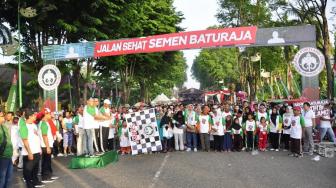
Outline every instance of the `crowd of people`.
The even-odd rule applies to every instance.
[[[154,107],[144,106],[130,108],[127,106],[113,107],[108,99],[104,100],[101,105],[98,98],[90,98],[85,105],[78,107],[74,112],[66,110],[62,113],[52,112],[47,107],[39,112],[28,109],[23,109],[16,112],[0,112],[0,188],[9,186],[14,167],[19,171],[23,171],[23,179],[28,187],[42,187],[58,179],[53,173],[52,166],[52,158],[73,155],[91,157],[96,157],[112,150],[118,150],[121,155],[130,154],[131,150],[127,124],[125,118],[126,114],[150,108],[155,108],[158,129],[163,148],[162,152],[182,151],[195,152],[201,150],[205,152],[213,151],[217,152],[266,151],[289,151],[290,156],[300,158],[304,154],[313,155],[314,149],[314,139],[319,139],[318,142],[322,141],[328,133],[328,139],[336,144],[335,135],[332,128],[335,116],[330,104],[325,105],[321,117],[316,117],[308,102],[304,103],[303,108],[286,104],[277,104],[259,103],[250,104],[247,100],[240,105],[232,104],[228,102],[222,104],[212,105],[191,104],[185,105],[159,105]],[[315,136],[318,128],[319,138]]]

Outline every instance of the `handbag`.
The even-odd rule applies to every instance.
[[[4,136],[3,137],[2,142],[1,140],[0,151],[0,156],[2,156],[5,150],[7,143],[7,137],[3,127],[3,125],[0,125],[1,128]]]

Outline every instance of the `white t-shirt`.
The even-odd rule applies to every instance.
[[[200,115],[199,117],[200,129],[200,133],[209,133],[210,123],[211,116],[209,115]]]
[[[101,121],[100,124],[102,127],[109,127],[111,124],[111,120],[107,120],[105,121]],[[111,117],[111,113],[109,108],[104,108],[104,114],[101,115],[109,114]]]
[[[215,135],[222,136],[224,135],[224,131],[225,127],[222,116],[220,115],[216,116],[213,119],[213,121],[214,125],[212,127],[216,129],[218,130],[212,134]]]
[[[18,148],[23,146],[22,140],[19,134],[19,127],[18,125],[14,125],[12,126],[11,127],[11,132],[10,130],[11,136],[11,140],[13,147],[13,149],[17,150]]]
[[[294,114],[285,113],[283,116],[283,134],[291,134],[290,125],[291,127],[291,122],[293,115]]]
[[[78,123],[78,128],[83,128],[84,126],[84,119],[82,115],[80,114],[78,114],[78,120],[79,118]]]
[[[290,137],[296,139],[301,139],[302,137],[302,127],[304,127],[304,118],[301,116],[293,116],[291,120],[291,132]],[[302,121],[303,125],[301,123]]]
[[[246,131],[255,131],[256,129],[256,122],[254,120],[252,121],[247,120],[246,123],[246,128],[245,126]]]
[[[84,122],[83,124],[83,128],[86,129],[91,129],[95,128],[95,124],[97,124],[99,129],[99,126],[96,122],[94,118],[94,116],[93,116],[87,112],[87,106],[84,107],[83,118]],[[96,108],[96,113],[97,115],[97,111],[98,111]]]
[[[305,127],[312,127],[313,125],[313,119],[315,118],[315,114],[311,109],[309,110],[306,112],[307,111],[303,111],[303,114],[302,112],[305,122]]]
[[[223,111],[222,114],[222,118],[223,116],[224,120],[226,120],[226,116],[230,115],[231,117],[232,115],[232,113],[230,111],[228,112]]]
[[[34,154],[41,153],[41,141],[39,136],[39,132],[40,132],[38,128],[35,124],[26,124],[28,132],[28,136],[27,138],[29,145],[30,149],[33,155]],[[28,153],[25,147],[23,146],[22,151],[22,155],[27,157]]]
[[[328,121],[324,120],[321,120],[320,125],[321,128],[331,128],[331,122],[327,120]],[[326,119],[331,119],[330,114],[330,110],[328,109],[326,109],[322,111],[322,116],[320,116]]]

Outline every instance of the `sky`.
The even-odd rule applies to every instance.
[[[206,29],[210,26],[218,24],[217,20],[215,16],[218,8],[217,0],[175,0],[174,5],[178,11],[181,11],[184,15],[184,19],[180,25],[182,27],[187,31],[202,30]],[[188,78],[184,85],[188,88],[199,88],[200,84],[194,79],[192,77],[191,71],[190,71],[193,61],[200,51],[199,49],[195,49],[191,50],[184,50],[184,56],[186,59],[188,66],[187,74]]]

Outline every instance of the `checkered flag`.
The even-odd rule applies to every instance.
[[[137,112],[126,114],[125,118],[128,126],[129,132],[129,138],[131,146],[132,151],[132,155],[134,155],[156,151],[161,151],[162,147],[159,134],[158,129],[155,112],[154,108]]]

